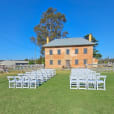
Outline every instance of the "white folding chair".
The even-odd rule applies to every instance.
[[[45,70],[41,70],[41,71],[44,81],[47,81],[48,80],[48,76]]]
[[[22,88],[23,77],[21,76],[15,76],[16,82],[16,88]]]
[[[39,85],[38,75],[37,72],[32,72],[31,75],[32,76],[36,78],[36,86],[40,86]]]
[[[36,78],[37,77],[33,76],[28,77],[30,78],[30,88],[36,88]]]
[[[51,72],[48,70],[46,70],[46,72],[49,80],[51,77],[53,77]]]
[[[7,77],[9,81],[9,88],[15,88],[15,85],[16,81],[15,76],[7,76]]]
[[[83,74],[82,74],[78,77],[79,83],[78,81],[79,85],[79,89],[87,89],[87,77]]]
[[[24,76],[24,73],[19,73],[18,76]]]
[[[78,89],[79,87],[78,79],[74,76],[71,76],[70,79],[70,89]]]
[[[92,73],[88,73],[88,78],[87,76],[88,79],[87,80],[88,90],[96,90],[96,74],[91,72]]]
[[[23,76],[23,80],[22,87],[25,88],[29,88],[29,77],[27,76]]]
[[[97,90],[106,90],[106,86],[105,79],[106,81],[106,76],[97,76]]]

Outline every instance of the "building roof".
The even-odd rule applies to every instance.
[[[0,64],[1,65],[16,65],[14,64],[19,63],[22,64],[20,63],[28,64],[29,62],[30,61],[25,61],[21,60],[23,61],[19,60],[20,61],[16,60],[3,60],[5,61],[1,61]]]
[[[66,46],[76,46],[89,45],[94,45],[95,43],[89,41],[82,37],[83,38],[70,38],[60,39],[56,39],[51,41],[47,44],[43,45],[43,47],[53,47]]]

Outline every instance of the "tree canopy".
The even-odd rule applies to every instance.
[[[58,39],[63,38],[67,36],[68,32],[64,31],[63,32],[64,23],[66,22],[66,18],[65,15],[60,12],[57,12],[57,10],[53,8],[48,8],[47,11],[42,14],[40,21],[40,23],[34,27],[34,32],[36,33],[36,37],[31,37],[31,41],[37,45],[41,48],[41,55],[45,54],[44,53],[44,49],[43,51],[42,45],[46,44],[46,38],[48,37],[50,41],[54,39]]]
[[[96,39],[92,34],[92,42],[96,43],[95,44],[93,48],[93,57],[99,59],[102,57],[102,56],[98,50],[96,49],[99,44],[97,39],[96,41]],[[84,36],[86,40],[87,39],[88,41],[89,37],[89,34],[88,34]]]

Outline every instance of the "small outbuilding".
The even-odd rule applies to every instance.
[[[0,60],[0,65],[3,66],[10,67],[10,66],[23,65],[28,65],[29,61],[17,60],[2,60],[1,62]]]

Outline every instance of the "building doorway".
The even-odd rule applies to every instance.
[[[66,67],[69,68],[70,68],[70,60],[66,60]]]

